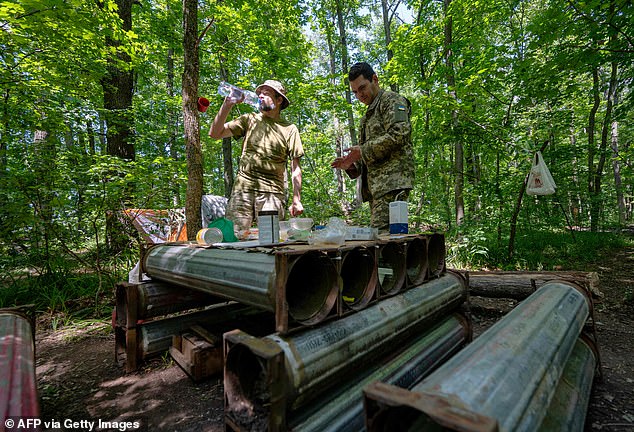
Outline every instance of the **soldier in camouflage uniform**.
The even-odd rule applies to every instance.
[[[225,123],[227,117],[232,107],[245,98],[236,99],[230,95],[226,97],[211,126],[209,136],[216,139],[231,137],[238,139],[244,137],[243,146],[239,169],[226,210],[226,218],[232,220],[236,232],[250,229],[259,210],[277,210],[281,221],[284,217],[285,210],[286,174],[287,160],[291,159],[291,174],[293,189],[293,198],[290,212],[292,216],[300,215],[303,211],[301,200],[301,191],[302,175],[299,159],[305,154],[297,127],[282,118],[280,112],[290,104],[284,87],[279,81],[268,80],[254,90],[260,99],[260,112],[244,114],[233,120]]]
[[[360,122],[359,145],[350,147],[346,155],[335,159],[331,165],[335,168],[346,170],[351,179],[361,176],[363,202],[369,202],[371,211],[371,226],[385,232],[389,230],[389,203],[396,200],[407,201],[413,182],[415,170],[413,148],[411,140],[410,103],[406,98],[394,92],[380,89],[377,75],[369,64],[362,62],[352,66],[348,75],[351,88],[358,100],[369,107]]]

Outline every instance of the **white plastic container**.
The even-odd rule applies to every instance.
[[[407,202],[403,201],[395,201],[389,203],[389,230],[390,234],[408,234],[408,211]]]
[[[271,211],[260,211],[258,214],[258,220],[259,242],[261,244],[279,243],[279,217],[277,209]]]

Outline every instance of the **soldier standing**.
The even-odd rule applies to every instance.
[[[330,166],[345,170],[350,178],[362,177],[362,201],[370,203],[371,217],[371,226],[378,228],[381,233],[389,231],[389,203],[398,200],[407,201],[413,182],[415,170],[413,148],[411,140],[410,103],[406,98],[394,92],[381,89],[376,73],[368,63],[362,62],[352,66],[348,75],[351,88],[357,99],[368,107],[364,116],[360,121],[359,144],[344,150],[347,154],[334,160]]]
[[[230,137],[239,138],[244,137],[240,166],[226,210],[226,217],[233,221],[235,231],[248,230],[260,210],[277,210],[280,220],[284,219],[285,211],[286,171],[287,161],[291,160],[291,175],[293,190],[292,203],[289,210],[292,216],[297,216],[303,213],[301,198],[302,175],[300,161],[304,152],[298,128],[281,117],[280,112],[290,104],[285,88],[278,80],[267,80],[255,89],[260,101],[260,112],[247,114],[225,123],[230,110],[236,102],[230,97],[226,97],[210,128],[209,137],[217,139]]]

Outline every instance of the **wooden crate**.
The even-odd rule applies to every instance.
[[[210,377],[223,371],[223,359],[222,342],[221,338],[210,333],[200,326],[195,325],[180,335],[173,336],[172,345],[169,350],[172,357],[176,362],[190,377],[193,381],[198,382]]]

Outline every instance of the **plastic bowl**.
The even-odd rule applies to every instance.
[[[289,219],[291,229],[306,231],[312,230],[311,229],[313,225],[313,219],[311,218],[291,218],[292,219]]]

